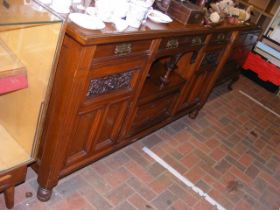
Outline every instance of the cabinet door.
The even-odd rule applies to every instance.
[[[192,106],[201,104],[201,97],[203,94],[205,87],[214,71],[214,69],[212,68],[203,68],[205,69],[198,71],[200,72],[196,72],[192,80],[193,85],[191,89],[191,92],[188,98],[186,99],[185,104],[188,106]]]
[[[75,164],[79,162],[86,162],[95,159],[102,154],[105,154],[111,151],[113,147],[117,142],[120,133],[121,127],[124,123],[125,118],[132,99],[137,88],[141,72],[145,64],[144,56],[139,59],[132,59],[123,63],[121,59],[113,62],[95,66],[89,71],[84,91],[82,94],[84,95],[84,99],[81,103],[75,118],[75,123],[71,132],[71,139],[67,149],[67,154],[66,167],[75,167]]]
[[[183,108],[194,106],[199,106],[203,103],[203,99],[205,94],[206,91],[207,93],[208,84],[212,78],[213,75],[215,71],[221,56],[222,56],[223,49],[220,49],[216,50],[206,51],[204,55],[199,68],[195,72],[190,82],[189,94],[188,94],[183,105]]]
[[[231,53],[221,72],[220,73],[216,82],[216,85],[222,84],[222,83],[230,80],[231,79],[238,78],[238,76],[240,73],[239,67],[243,64],[247,56],[248,52],[242,45],[238,45],[233,48]]]
[[[129,99],[125,98],[119,100],[110,102],[110,103],[98,106],[89,110],[79,112],[76,119],[75,125],[73,129],[73,134],[68,149],[67,160],[66,165],[69,165],[86,158],[111,149],[116,142],[123,122],[125,118],[125,114],[127,110],[129,103]]]
[[[231,80],[231,82],[233,82],[237,80],[239,76],[240,72],[240,68],[244,63],[249,53],[252,49],[258,40],[259,32],[257,31],[250,32],[246,31],[239,34],[234,43],[231,53],[220,74],[217,80],[216,85],[218,85]]]

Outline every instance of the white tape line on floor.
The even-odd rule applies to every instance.
[[[176,170],[152,151],[148,148],[147,147],[143,147],[143,151],[147,154],[153,159],[166,169],[173,175],[177,178],[187,186],[191,188],[191,189],[202,197],[212,205],[216,207],[219,210],[226,210],[223,206],[216,201],[206,193],[196,186],[189,180],[182,175]]]
[[[246,93],[240,90],[239,89],[239,93],[250,99],[250,100],[254,102],[265,109],[273,114],[279,118],[280,118],[280,115],[271,109],[264,105],[260,102]]]

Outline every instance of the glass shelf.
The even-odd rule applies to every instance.
[[[53,23],[57,22],[61,22],[62,20],[61,18],[47,10],[47,9],[36,2],[32,0],[1,0],[0,7],[0,26],[23,25]]]

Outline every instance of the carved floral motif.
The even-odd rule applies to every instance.
[[[122,89],[129,88],[130,86],[131,81],[133,73],[132,71],[128,71],[130,72],[125,72],[112,75],[105,76],[100,78],[92,79],[90,82],[87,94],[87,97],[92,97],[100,95],[105,94],[112,91]]]
[[[210,51],[212,52],[207,52],[203,59],[202,64],[201,62],[201,66],[208,65],[216,65],[218,63],[218,59],[221,52],[219,51]]]

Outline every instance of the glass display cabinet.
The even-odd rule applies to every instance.
[[[34,161],[41,129],[48,100],[49,92],[54,74],[54,66],[56,63],[56,55],[59,48],[60,39],[63,28],[63,20],[34,1],[28,0],[4,0],[0,2],[0,192],[4,192],[5,201],[8,208],[13,208],[14,192],[14,186],[19,183],[25,180],[26,171],[27,165]]]

